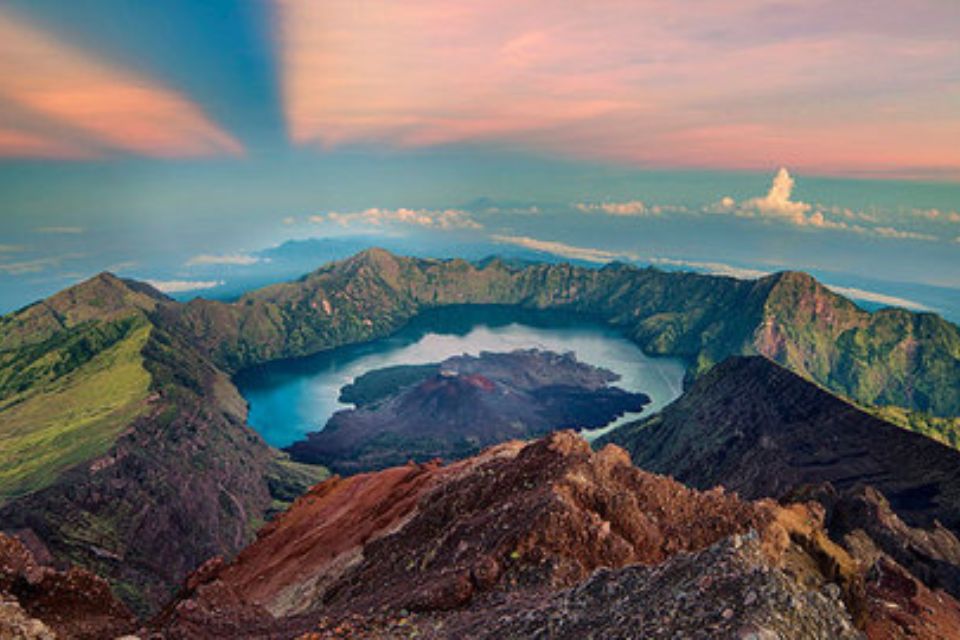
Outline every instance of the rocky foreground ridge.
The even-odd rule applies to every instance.
[[[413,465],[321,483],[263,531],[233,562],[212,561],[192,576],[183,592],[154,623],[170,638],[265,637],[416,637],[671,638],[683,633],[704,638],[774,637],[819,638],[899,637],[908,630],[917,637],[938,638],[960,620],[960,605],[947,593],[928,589],[888,555],[863,555],[858,547],[833,542],[818,503],[749,502],[718,488],[703,493],[633,467],[625,451],[611,445],[595,452],[573,432],[559,432],[533,443],[507,443],[450,466]]]
[[[0,537],[0,627],[33,638],[111,637],[132,631],[142,638],[544,638],[949,638],[960,626],[960,605],[946,590],[929,587],[882,547],[883,535],[898,539],[902,546],[935,541],[926,530],[908,527],[869,495],[859,503],[834,499],[828,508],[799,493],[780,503],[767,499],[747,501],[720,488],[699,491],[634,467],[625,451],[611,444],[595,452],[574,432],[558,432],[538,441],[505,443],[453,464],[414,464],[321,482],[260,531],[256,540],[232,560],[212,558],[186,579],[181,591],[153,620],[137,625],[101,580],[79,569],[64,573],[39,566],[20,543]]]
[[[14,640],[53,640],[57,638],[68,638],[96,640],[119,637],[137,629],[137,621],[127,608],[115,599],[106,581],[82,569],[59,571],[38,563],[31,552],[17,539],[0,534],[0,638]]]

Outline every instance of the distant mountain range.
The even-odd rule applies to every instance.
[[[597,269],[560,264],[516,264],[494,259],[480,264],[398,257],[381,250],[369,250],[290,282],[250,292],[232,303],[204,300],[176,303],[146,285],[103,274],[0,320],[0,529],[18,534],[38,555],[73,562],[109,579],[116,593],[139,613],[157,611],[192,569],[214,555],[232,556],[248,543],[265,520],[321,477],[324,470],[295,464],[269,448],[246,424],[246,407],[229,376],[252,364],[305,355],[390,334],[422,310],[439,305],[494,304],[574,311],[617,327],[649,353],[682,357],[689,363],[690,384],[731,355],[761,354],[833,392],[864,404],[897,406],[946,418],[960,414],[960,338],[957,327],[934,315],[887,309],[870,314],[801,273],[781,273],[754,281],[661,271],[616,264]]]

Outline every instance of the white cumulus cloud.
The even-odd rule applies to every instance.
[[[165,293],[177,293],[200,290],[211,289],[225,284],[223,280],[207,281],[173,280],[147,280],[146,282],[158,290]]]
[[[443,230],[462,229],[479,229],[483,226],[474,220],[467,211],[456,209],[444,209],[440,210],[400,208],[394,209],[370,208],[362,211],[342,213],[338,212],[331,212],[309,216],[309,221],[318,224],[333,223],[342,226],[351,226],[357,223],[375,226],[381,226],[391,224],[403,224]]]
[[[496,242],[518,246],[532,250],[583,261],[599,263],[607,263],[622,258],[637,259],[634,255],[617,253],[600,249],[572,245],[560,242],[543,240],[525,236],[492,235],[491,239]]]
[[[770,188],[765,196],[748,199],[738,203],[731,196],[724,197],[718,202],[703,209],[707,212],[731,214],[742,217],[781,221],[801,227],[847,231],[854,233],[885,238],[932,241],[939,239],[931,234],[885,226],[868,226],[858,222],[877,222],[877,215],[866,212],[857,212],[847,208],[819,204],[815,205],[793,199],[794,179],[786,168],[780,168],[773,180]],[[920,218],[951,220],[950,216],[937,210],[915,211]],[[828,217],[828,213],[835,218]]]
[[[186,263],[187,266],[231,265],[238,266],[247,266],[259,263],[261,259],[257,257],[248,255],[236,254],[217,255],[205,254],[195,256],[189,259]]]
[[[656,213],[643,202],[639,200],[633,200],[624,202],[586,203],[578,203],[573,206],[583,213],[602,213],[615,216],[639,216],[655,214]]]
[[[796,182],[785,167],[781,167],[773,179],[771,186],[766,196],[754,198],[741,203],[740,208],[744,210],[753,210],[763,214],[786,217],[796,220],[801,220],[805,214],[812,208],[811,204],[792,200],[792,193]]]
[[[952,223],[960,223],[960,212],[954,211],[942,211],[936,208],[932,208],[930,209],[914,209],[912,212],[914,216],[932,221]]]

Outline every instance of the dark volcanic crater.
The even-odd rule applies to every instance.
[[[645,394],[628,392],[611,384],[620,378],[613,372],[578,361],[573,353],[562,354],[533,349],[501,353],[482,352],[479,356],[462,355],[434,364],[387,367],[366,373],[341,390],[341,401],[354,403],[356,408],[335,413],[323,431],[309,434],[308,438],[287,448],[295,460],[326,465],[337,473],[346,474],[384,468],[412,460],[455,459],[469,456],[490,445],[507,440],[533,438],[561,428],[589,429],[603,427],[627,412],[638,412],[651,401]]]

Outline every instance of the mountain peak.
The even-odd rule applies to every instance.
[[[637,470],[616,446],[594,453],[583,439],[567,430],[530,443],[505,443],[448,466],[414,464],[323,482],[262,531],[256,542],[230,563],[201,570],[189,583],[199,586],[184,593],[185,602],[169,606],[168,629],[186,635],[194,628],[208,632],[207,637],[227,637],[253,617],[246,613],[260,607],[275,614],[258,631],[265,637],[283,626],[289,636],[306,629],[296,627],[322,616],[335,618],[372,611],[418,611],[443,616],[471,612],[498,620],[486,607],[503,594],[540,601],[545,591],[577,585],[601,567],[612,569],[635,564],[656,564],[682,553],[700,551],[729,536],[755,531],[770,547],[789,534],[780,529],[779,508],[772,503],[749,503],[723,491],[697,492],[667,478]],[[467,637],[452,627],[439,637]],[[309,598],[291,599],[290,593],[310,593]]]
[[[154,310],[158,305],[171,300],[148,284],[130,280],[124,280],[109,272],[104,271],[32,305],[0,319],[5,332],[0,341],[0,349],[42,341],[62,329],[92,320],[107,321]]]
[[[815,277],[804,271],[790,270],[785,270],[774,273],[771,277],[775,280],[777,284],[797,286],[811,286],[818,283]]]
[[[166,296],[147,284],[131,280],[125,280],[108,271],[104,271],[47,299],[46,304],[60,313],[68,315],[89,316],[93,319],[103,319],[103,314],[110,315],[135,309],[142,310],[152,310],[159,302],[169,300]]]
[[[396,261],[398,257],[386,249],[379,247],[371,247],[361,251],[347,261],[366,263],[376,265],[380,265],[387,261],[391,262]]]

